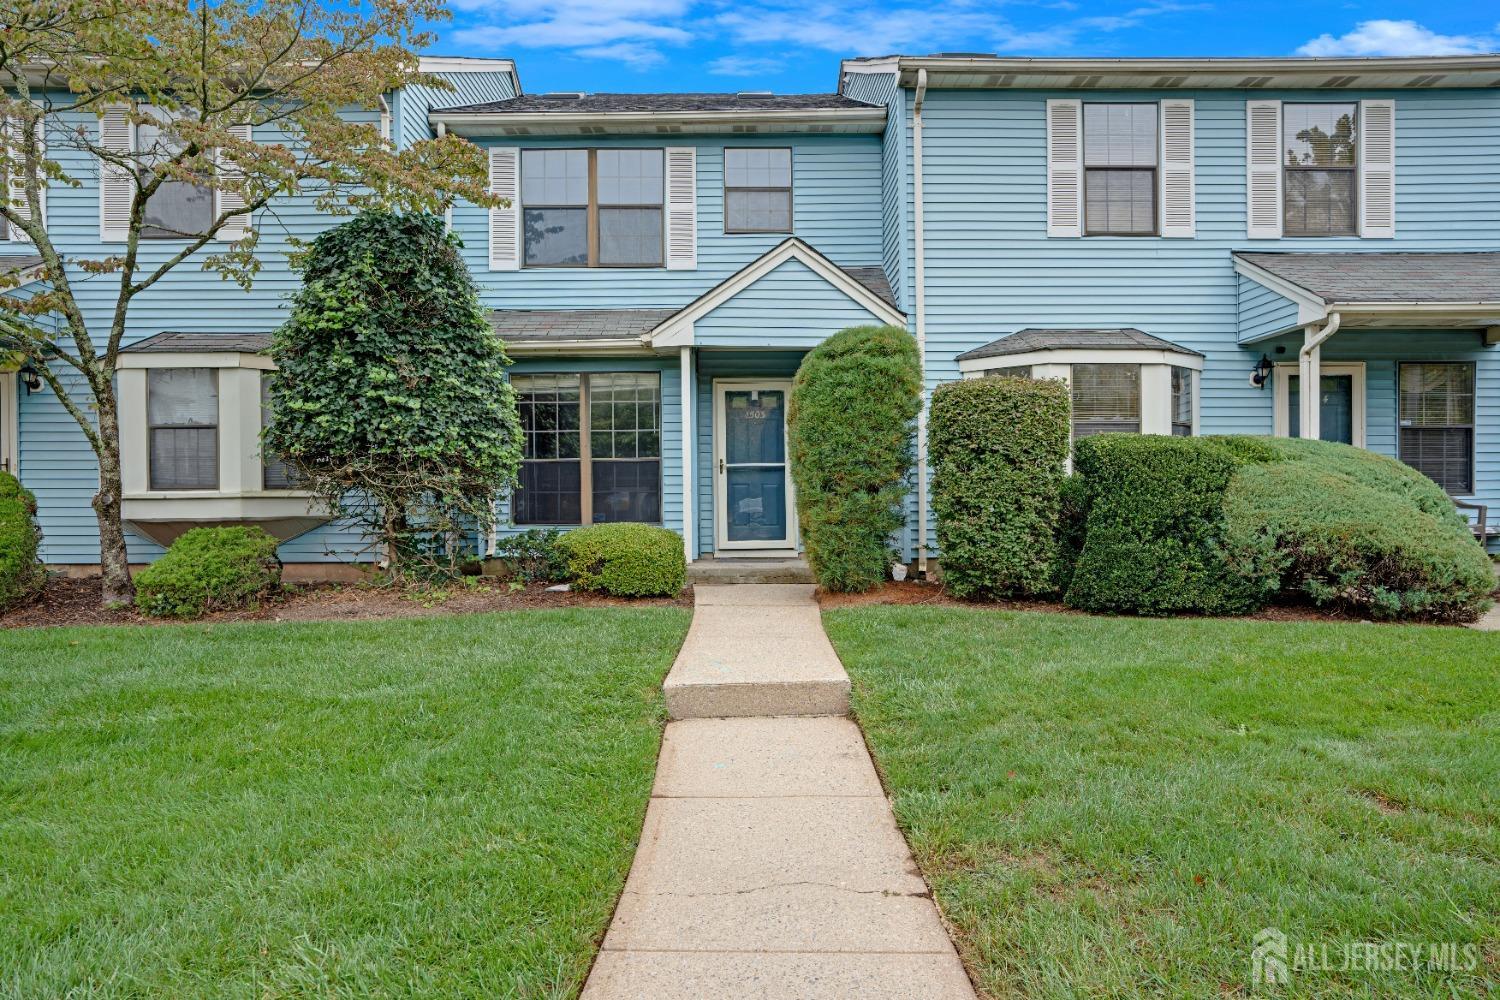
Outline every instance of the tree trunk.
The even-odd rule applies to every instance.
[[[135,592],[128,566],[128,556],[121,519],[121,503],[122,487],[117,406],[111,382],[106,378],[95,389],[98,412],[98,432],[101,446],[97,453],[100,487],[92,502],[98,524],[102,580],[102,602],[105,606],[133,603]]]

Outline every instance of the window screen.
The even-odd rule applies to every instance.
[[[163,182],[147,201],[140,237],[144,239],[185,239],[203,234],[212,226],[214,216],[212,188],[206,183],[196,184],[185,180],[171,179]],[[153,122],[144,122],[136,126],[137,149],[145,163],[165,162],[181,151],[184,145]],[[156,111],[159,122],[165,112]]]
[[[298,488],[299,482],[292,467],[273,453],[266,450],[263,443],[261,447],[262,469],[262,489],[269,490]],[[273,375],[264,372],[260,379],[261,420],[263,428],[268,425],[271,413],[270,390]]]
[[[1192,370],[1174,365],[1171,369],[1171,408],[1172,412],[1171,433],[1175,436],[1191,436],[1193,432],[1193,423]]]
[[[521,192],[526,265],[531,266],[586,266],[589,262],[589,151],[571,150],[523,150]]]
[[[538,267],[653,267],[663,265],[664,155],[662,149],[562,149],[558,150],[523,150],[521,190],[526,265]]]
[[[746,149],[726,148],[724,152],[725,228],[729,233],[791,232],[793,228],[791,152],[790,148]]]
[[[1475,365],[1467,363],[1402,363],[1399,372],[1399,458],[1431,478],[1451,494],[1468,495],[1474,492],[1473,458],[1475,407]]]
[[[1077,439],[1105,432],[1140,432],[1140,366],[1127,364],[1074,364],[1071,369],[1071,391],[1073,410],[1073,437]]]
[[[1283,104],[1284,211],[1283,230],[1286,235],[1315,236],[1352,235],[1356,233],[1357,106],[1353,104]]]
[[[663,262],[663,228],[664,168],[662,150],[601,150],[597,152],[598,241],[598,263],[602,266],[660,266]]]
[[[589,432],[592,480],[593,522],[624,521],[659,522],[660,518],[661,487],[660,482],[661,433],[659,376],[654,373],[626,373],[589,376]]]
[[[1150,235],[1156,232],[1156,206],[1158,150],[1157,119],[1158,106],[1154,104],[1092,104],[1084,104],[1085,221],[1087,233],[1095,235]]]
[[[218,401],[216,372],[207,368],[181,368],[177,369],[151,369],[148,373],[149,482],[152,490],[218,489]]]

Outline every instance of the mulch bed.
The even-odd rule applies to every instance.
[[[195,622],[262,621],[333,621],[575,607],[628,606],[675,606],[691,608],[693,603],[691,587],[673,599],[645,599],[627,600],[583,593],[546,591],[544,584],[512,590],[502,581],[474,587],[454,586],[441,591],[356,584],[314,583],[296,585],[280,596],[247,610],[211,613]],[[52,578],[36,599],[0,615],[0,628],[47,626],[170,624],[171,620],[148,618],[131,609],[107,609],[100,607],[101,583],[97,577],[80,579]]]

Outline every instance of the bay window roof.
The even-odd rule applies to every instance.
[[[961,354],[955,359],[960,362],[974,362],[989,358],[1008,357],[1044,351],[1157,351],[1202,359],[1201,353],[1151,335],[1134,328],[1068,328],[1056,329],[1026,328]]]

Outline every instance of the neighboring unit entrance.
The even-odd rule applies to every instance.
[[[714,381],[714,444],[716,549],[725,553],[758,550],[787,550],[796,548],[794,504],[787,454],[786,415],[790,384],[787,380],[735,380]]]

